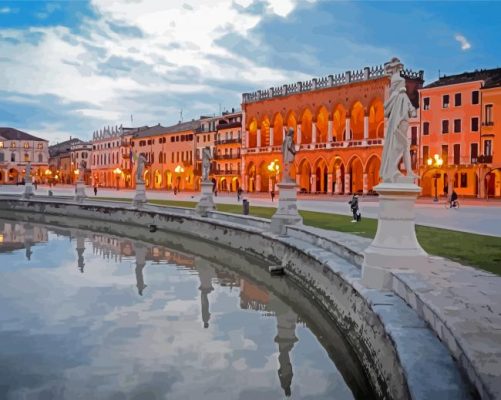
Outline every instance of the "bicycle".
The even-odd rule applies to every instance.
[[[445,208],[448,209],[450,208],[459,209],[460,203],[459,205],[459,200],[455,199],[457,200],[452,201],[448,200],[445,203]]]

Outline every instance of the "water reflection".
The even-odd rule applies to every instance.
[[[298,398],[331,398],[334,394],[338,399],[368,398],[367,390],[356,385],[350,388],[329,359],[336,358],[325,352],[296,311],[282,298],[246,277],[210,260],[165,247],[114,236],[71,229],[2,221],[1,228],[0,252],[13,252],[25,249],[26,267],[29,268],[34,246],[47,244],[60,237],[69,237],[75,250],[74,255],[82,286],[62,269],[53,277],[77,287],[75,298],[57,297],[67,308],[75,300],[82,301],[79,294],[87,288],[108,285],[107,293],[98,295],[99,302],[116,301],[116,310],[107,315],[101,303],[86,305],[73,315],[61,317],[61,322],[69,332],[86,322],[87,326],[116,324],[113,335],[122,332],[119,341],[132,344],[142,336],[141,331],[148,331],[149,345],[144,348],[145,354],[121,350],[115,342],[108,349],[102,347],[107,337],[86,339],[91,354],[109,354],[102,375],[93,372],[87,380],[80,375],[78,380],[97,387],[90,398],[130,398],[109,392],[110,383],[104,384],[103,377],[117,375],[117,380],[111,379],[112,385],[121,386],[129,373],[144,365],[160,364],[155,373],[169,371],[169,381],[176,375],[175,383],[155,389],[153,372],[143,385],[138,398],[164,398],[167,392],[189,394],[172,398],[280,398],[267,371],[274,368],[282,396]],[[124,264],[134,267],[136,293],[147,302],[144,313],[138,313],[133,325],[122,313],[133,313],[134,301],[114,287],[110,290],[109,273],[100,271],[104,265],[99,259],[116,267],[111,277],[121,276]],[[203,331],[210,331],[208,346],[198,356],[190,355],[202,336],[193,334],[189,324],[195,277],[199,310],[195,316]],[[28,382],[15,387],[0,378],[0,398],[21,398],[23,393],[40,393],[28,376]],[[165,346],[179,348],[180,354],[171,353],[166,362],[158,360],[157,352]],[[64,387],[71,370],[62,362],[54,368],[63,372],[57,387]],[[99,373],[103,356],[97,356],[98,361],[86,360],[77,368],[85,370],[85,362]],[[23,325],[29,316],[21,314],[8,322]],[[76,398],[82,396],[80,384],[75,384],[69,392]],[[133,364],[132,371],[127,372],[122,369],[128,356]],[[36,322],[50,331],[50,321]],[[101,331],[93,328],[88,333],[92,338]],[[293,383],[294,369],[299,369],[297,383]],[[165,325],[165,317],[172,322],[178,322],[178,328],[171,324]],[[72,398],[68,393],[51,398]],[[0,337],[5,334],[0,317]],[[175,268],[159,269],[154,267],[165,265]],[[185,347],[184,340],[193,340],[192,344]],[[7,293],[5,301],[9,304],[11,294]],[[163,309],[163,319],[156,311]],[[193,362],[200,357],[208,361]],[[267,325],[274,319],[274,328]],[[17,298],[20,303],[29,300]],[[16,279],[12,278],[11,284],[16,284]],[[298,353],[292,357],[298,345]],[[81,343],[75,346],[85,348]],[[62,241],[58,249],[62,251]],[[237,300],[235,309],[233,299]]]

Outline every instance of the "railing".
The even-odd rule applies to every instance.
[[[387,75],[383,65],[372,67],[366,67],[360,70],[348,71],[335,75],[329,75],[325,77],[317,78],[307,81],[293,83],[249,93],[242,93],[242,103],[250,103],[271,98],[328,88],[335,87],[355,82],[359,82],[378,79]],[[418,79],[423,80],[424,73],[422,70],[418,71],[413,71],[409,69],[405,69],[400,72],[401,77],[412,79]]]
[[[371,146],[381,146],[385,143],[383,138],[373,138],[371,139],[352,140],[346,141],[336,141],[328,143],[324,142],[318,143],[308,143],[296,144],[296,148],[303,151],[336,148],[370,147]],[[241,154],[267,153],[272,152],[281,152],[281,146],[267,146],[263,147],[246,148],[241,150]]]
[[[237,153],[233,154],[233,153],[231,154],[218,154],[214,155],[214,159],[216,160],[229,159],[237,159],[241,157],[241,153]]]
[[[229,144],[234,143],[241,143],[241,138],[232,138],[230,139],[223,139],[217,140],[215,141],[215,145]]]
[[[482,126],[494,126],[494,122],[492,121],[484,121],[483,123],[482,121]]]
[[[239,170],[235,168],[236,169],[220,170],[215,170],[214,172],[210,172],[214,175],[236,175],[240,174],[240,172]]]

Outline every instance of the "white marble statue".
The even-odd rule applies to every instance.
[[[208,182],[209,180],[210,167],[211,159],[211,152],[210,147],[205,147],[202,151],[202,182]]]
[[[25,182],[31,182],[31,162],[28,162],[28,163],[25,169]]]
[[[143,177],[144,173],[145,165],[147,161],[144,155],[141,152],[138,157],[137,163],[136,178],[136,182],[139,183],[144,183],[144,179]]]
[[[86,166],[86,165],[85,161],[81,160],[79,164],[79,181],[84,181],[84,177]]]
[[[416,110],[413,106],[406,92],[405,79],[400,76],[400,73],[397,69],[392,75],[391,80],[390,95],[384,106],[385,117],[388,117],[380,172],[383,182],[395,182],[404,175],[399,171],[398,166],[402,157],[407,173],[407,177],[414,178],[415,176],[412,171],[412,167],[410,153],[410,145],[407,136],[409,117],[416,117]]]
[[[282,145],[282,154],[283,158],[284,172],[283,179],[287,181],[291,181],[290,173],[290,169],[294,161],[296,152],[295,145],[293,140],[294,130],[293,128],[289,128],[289,129],[284,135],[284,139]],[[284,126],[284,132],[286,129]]]

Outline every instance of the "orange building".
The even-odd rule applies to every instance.
[[[202,172],[202,153],[204,148],[209,147],[211,156],[214,157],[215,153],[216,125],[219,117],[207,116],[200,116],[201,123],[200,126],[195,132],[195,161],[195,190],[200,190],[200,184]],[[215,161],[213,160],[211,164],[211,175],[215,168]],[[216,179],[212,176],[213,183],[216,184]]]
[[[242,117],[242,112],[232,112],[232,113],[227,112],[222,114],[218,119],[216,127],[217,131],[216,135],[214,159],[215,161],[215,168],[212,174],[217,183],[218,191],[237,191],[240,186],[241,172],[241,147]]]
[[[423,195],[433,195],[436,183],[438,194],[450,194],[454,188],[459,195],[468,196],[483,196],[484,188],[483,176],[489,168],[484,164],[491,162],[489,158],[483,157],[486,149],[482,148],[481,131],[485,127],[481,125],[483,96],[482,87],[501,74],[501,69],[472,72],[442,77],[420,90],[420,114],[421,124],[420,147],[420,171],[422,191]],[[435,165],[433,161],[435,153],[443,160],[442,166]]]
[[[480,188],[480,197],[501,197],[501,69],[497,76],[489,80],[481,90],[482,106],[481,129],[480,146],[482,161],[480,172],[480,177],[483,184]]]
[[[281,148],[284,128],[293,128],[297,152],[291,173],[302,192],[347,194],[356,192],[369,193],[379,181],[379,172],[384,136],[384,101],[388,95],[390,80],[383,66],[378,66],[308,81],[294,83],[255,92],[243,94],[242,106],[245,130],[245,145],[242,149],[243,190],[252,191],[272,191],[274,181],[280,179],[281,171],[272,167],[281,164]],[[423,72],[404,70],[401,74],[406,80],[407,91],[412,102],[418,107],[418,90],[423,84]]]
[[[195,180],[194,156],[195,150],[195,142],[194,138],[195,132],[200,130],[201,120],[194,120],[187,122],[181,123],[168,127],[164,127],[159,125],[137,132],[132,140],[132,147],[135,155],[144,154],[148,161],[148,165],[144,172],[144,179],[146,187],[151,189],[186,190],[194,190],[196,185]],[[135,175],[133,178],[135,186]]]

